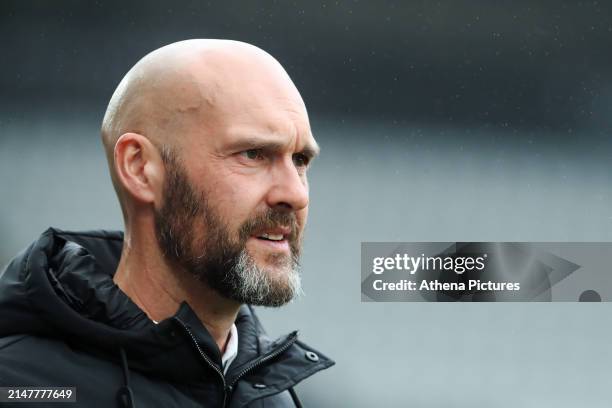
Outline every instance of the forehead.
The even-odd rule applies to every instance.
[[[225,83],[217,82],[211,92],[210,86],[200,92],[203,102],[195,124],[197,139],[192,142],[218,150],[242,143],[249,144],[258,141],[271,143],[291,149],[300,150],[307,147],[318,150],[317,145],[312,133],[307,112],[301,97],[292,83],[286,84],[260,78],[259,81],[244,81],[240,83],[229,81]]]
[[[273,146],[278,150],[293,150],[297,151],[307,148],[314,150],[318,150],[317,144],[312,134],[308,118],[305,112],[298,112],[276,107],[268,107],[249,112],[242,112],[228,119],[219,130],[217,136],[210,141],[218,148],[229,147],[243,148],[256,147],[259,143]]]
[[[307,112],[300,94],[286,72],[278,62],[260,50],[256,50],[231,47],[227,49],[216,49],[190,58],[177,72],[181,86],[175,89],[181,98],[189,100],[176,108],[176,116],[182,118],[181,122],[186,150],[200,146],[217,150],[246,139],[251,140],[262,139],[296,149],[301,149],[307,146],[316,147],[309,123]]]

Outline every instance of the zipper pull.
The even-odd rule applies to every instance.
[[[224,408],[228,406],[230,401],[233,389],[233,387],[232,385],[228,385],[224,390],[224,399],[223,406]]]

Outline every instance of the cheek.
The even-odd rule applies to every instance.
[[[236,229],[246,221],[249,217],[253,215],[261,204],[264,196],[261,184],[239,177],[226,177],[213,185],[211,195],[218,198],[216,203],[219,213],[232,229]]]

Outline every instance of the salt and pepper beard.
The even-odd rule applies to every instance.
[[[295,213],[271,209],[247,220],[238,230],[237,237],[233,239],[227,225],[209,203],[205,194],[197,191],[189,180],[186,172],[177,159],[176,154],[168,149],[161,149],[162,158],[166,168],[166,174],[163,190],[163,203],[161,209],[155,211],[155,225],[158,244],[164,256],[171,265],[177,266],[225,297],[243,303],[256,305],[277,307],[285,304],[301,293],[301,282],[298,262],[301,246]],[[268,229],[273,229],[280,226],[288,226],[292,231],[287,238],[290,246],[290,255],[279,253],[270,253],[265,261],[274,266],[274,270],[268,270],[263,266],[259,266],[246,249],[246,241],[255,232],[261,233]]]

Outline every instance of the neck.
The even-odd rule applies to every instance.
[[[173,316],[183,301],[187,302],[211,335],[222,353],[225,349],[231,327],[234,323],[240,306],[239,303],[222,297],[216,292],[184,271],[177,270],[170,265],[162,255],[159,250],[155,239],[136,239],[126,231],[121,259],[113,280],[126,295],[152,320],[160,321]]]

